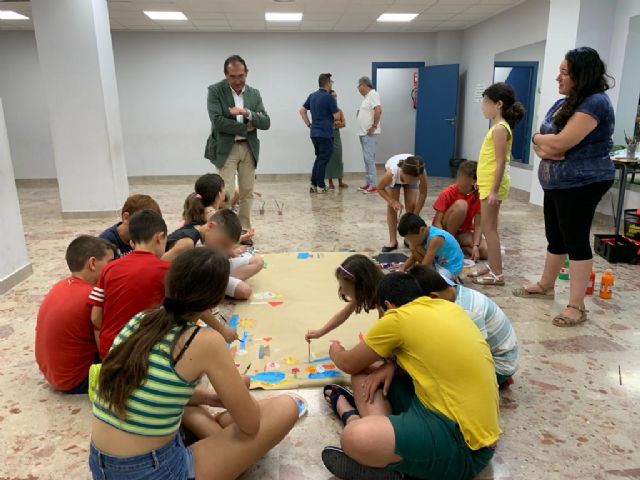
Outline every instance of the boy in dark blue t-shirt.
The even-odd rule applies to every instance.
[[[133,249],[130,244],[131,239],[129,233],[129,218],[135,213],[142,210],[151,210],[156,212],[161,215],[160,207],[154,199],[148,195],[140,194],[129,195],[122,208],[121,215],[121,221],[102,232],[99,237],[104,239],[110,242],[117,247],[117,258],[130,253]]]

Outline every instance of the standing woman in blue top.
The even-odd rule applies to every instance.
[[[327,164],[332,156],[334,145],[334,122],[342,117],[337,105],[336,99],[331,94],[332,86],[331,73],[321,73],[318,80],[319,89],[308,97],[299,112],[304,123],[310,130],[310,136],[313,144],[316,157],[313,166],[311,178],[310,193],[327,193],[329,190],[325,182],[325,173]],[[312,120],[310,123],[307,112],[311,110]]]
[[[570,261],[570,284],[569,303],[564,311],[553,319],[554,325],[562,327],[578,325],[587,319],[584,302],[585,292],[593,264],[590,243],[590,230],[595,210],[601,198],[612,186],[615,170],[609,154],[611,146],[615,120],[613,106],[605,93],[610,87],[606,68],[597,51],[588,47],[581,47],[568,52],[560,65],[560,71],[556,79],[559,85],[559,91],[565,98],[558,100],[547,113],[538,133],[534,134],[532,141],[536,152],[541,159],[538,172],[539,180],[544,191],[544,209],[545,231],[548,244],[544,270],[540,281],[514,291],[514,296],[549,299],[554,298],[554,284],[567,254]]]

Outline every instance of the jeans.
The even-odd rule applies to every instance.
[[[162,447],[144,454],[128,457],[121,457],[108,455],[98,450],[92,442],[90,446],[89,465],[93,480],[195,480],[195,469],[191,450],[185,446],[178,433],[174,438]]]
[[[374,187],[377,185],[375,157],[375,152],[377,144],[379,140],[379,134],[374,134],[370,135],[364,135],[360,136],[360,141],[362,148],[366,173],[365,178],[365,184]]]
[[[313,187],[326,188],[325,179],[325,175],[326,167],[333,153],[333,138],[313,137],[311,139],[313,143],[316,158],[314,162],[311,177],[311,184]]]

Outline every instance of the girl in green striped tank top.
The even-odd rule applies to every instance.
[[[233,479],[237,477],[285,437],[298,419],[297,402],[287,394],[258,402],[249,393],[246,380],[238,372],[233,359],[222,336],[215,330],[196,326],[197,320],[223,299],[229,275],[229,262],[223,254],[202,248],[185,251],[173,261],[165,280],[165,299],[161,307],[138,314],[120,332],[103,363],[93,406],[94,416],[90,449],[89,466],[94,479],[129,480],[152,479],[157,480],[207,478]],[[178,431],[181,424],[199,439],[189,447],[185,446]],[[198,381],[205,374],[214,388],[206,389],[197,386]],[[206,406],[224,407],[226,412],[213,416]]]

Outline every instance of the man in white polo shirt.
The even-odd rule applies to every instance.
[[[380,125],[381,109],[380,97],[377,91],[373,87],[371,80],[365,76],[359,79],[358,84],[358,91],[364,97],[360,107],[357,113],[357,120],[359,131],[359,136],[362,148],[366,172],[365,184],[357,190],[369,193],[376,192],[376,188],[377,180],[376,176],[375,155],[376,148],[381,131]]]

